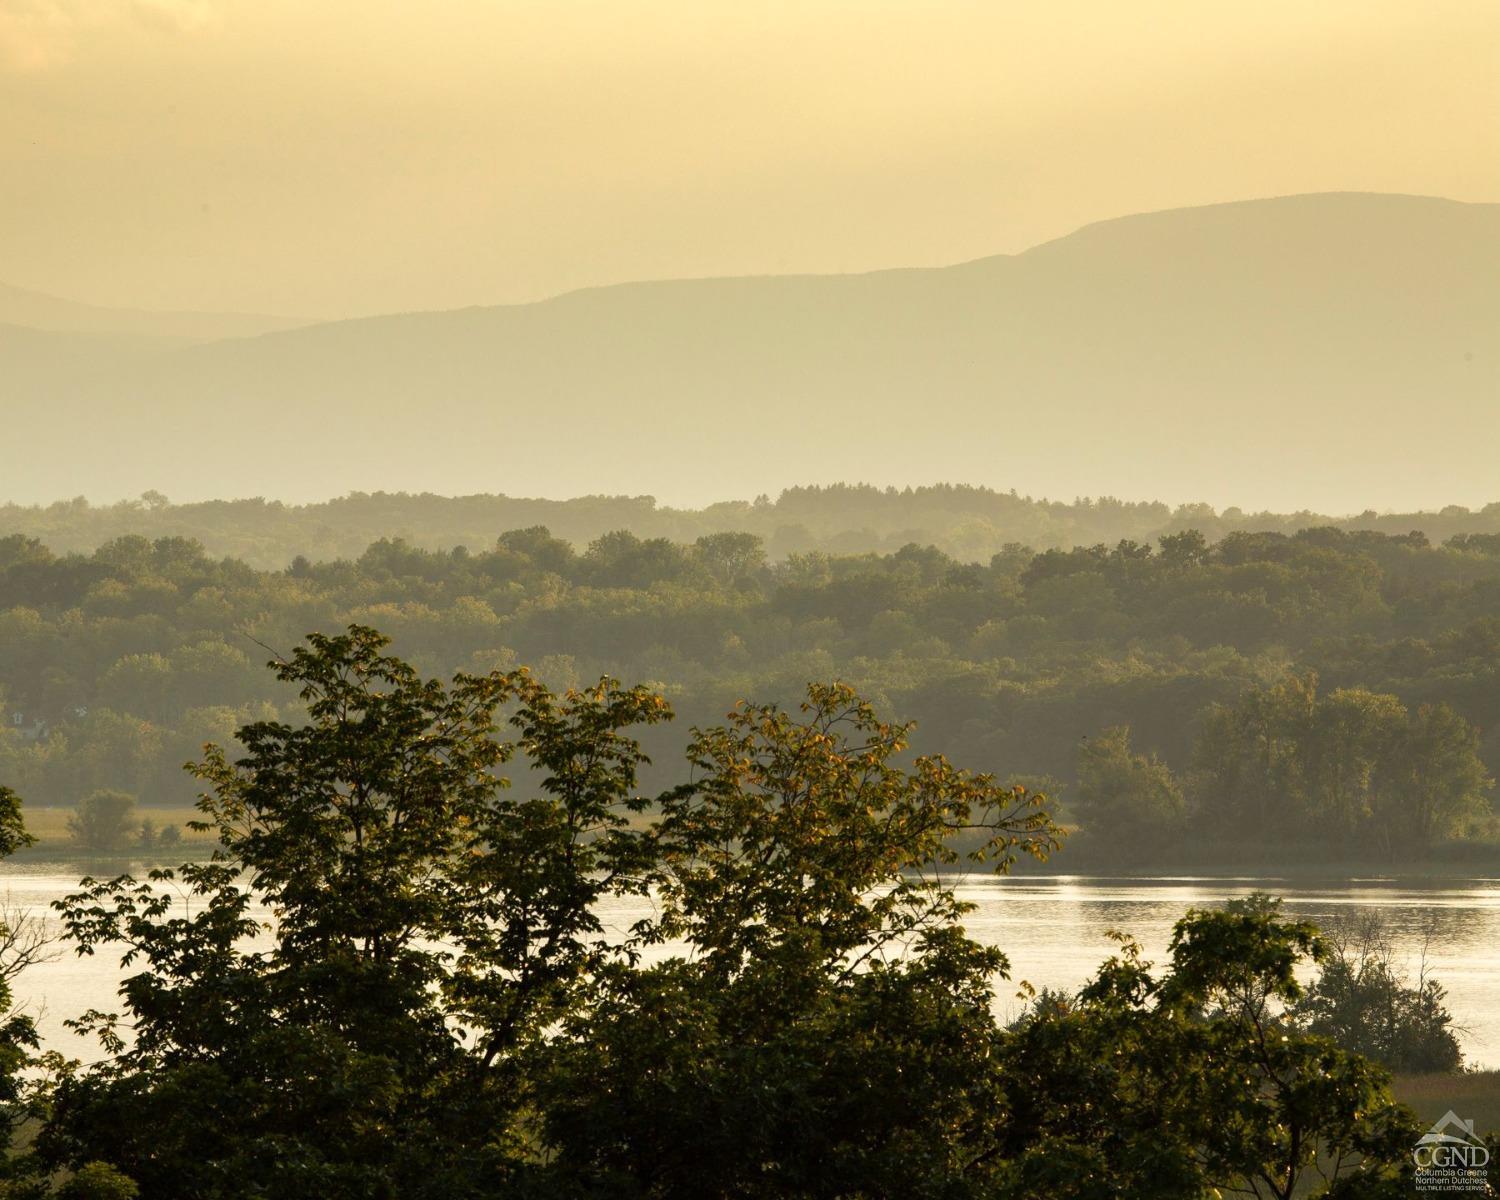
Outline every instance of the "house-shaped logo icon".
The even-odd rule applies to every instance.
[[[1418,1139],[1418,1145],[1483,1145],[1482,1139],[1475,1134],[1473,1119],[1465,1121],[1449,1110],[1429,1131]]]
[[[1417,1169],[1416,1177],[1420,1191],[1486,1191],[1485,1177],[1490,1160],[1490,1152],[1484,1140],[1476,1134],[1473,1120],[1463,1120],[1450,1110],[1425,1134],[1420,1137],[1413,1149],[1412,1157]]]

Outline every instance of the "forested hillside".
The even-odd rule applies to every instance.
[[[840,484],[787,488],[778,497],[719,502],[700,509],[668,508],[649,496],[591,496],[559,500],[488,494],[457,496],[392,492],[356,493],[319,503],[291,504],[259,498],[175,504],[159,492],[104,506],[79,498],[45,505],[0,504],[0,533],[34,536],[56,552],[89,552],[118,536],[195,538],[212,555],[237,557],[259,568],[283,568],[299,554],[310,559],[355,558],[380,538],[399,537],[422,549],[488,548],[498,531],[542,525],[580,551],[605,533],[626,529],[641,538],[664,537],[681,543],[719,532],[749,532],[761,538],[771,561],[816,549],[837,555],[895,551],[910,543],[933,545],[962,562],[984,562],[1013,543],[1044,550],[1131,540],[1151,542],[1167,534],[1198,529],[1211,543],[1235,531],[1292,533],[1315,525],[1402,535],[1417,529],[1435,543],[1461,534],[1500,533],[1500,501],[1474,510],[1453,504],[1437,511],[1392,512],[1336,517],[1307,512],[1280,513],[1100,497],[1058,501],[968,485],[938,485],[901,488]]]
[[[246,720],[297,715],[296,701],[261,666],[312,631],[373,624],[425,673],[529,665],[553,687],[589,682],[604,673],[661,686],[683,719],[646,739],[665,762],[693,725],[716,722],[737,698],[794,702],[810,680],[844,679],[899,717],[918,721],[915,748],[1060,791],[1066,817],[1096,829],[1152,811],[1163,839],[1241,842],[1271,837],[1264,805],[1276,800],[1280,834],[1311,828],[1372,852],[1392,853],[1391,834],[1435,790],[1452,800],[1421,826],[1429,843],[1489,837],[1488,778],[1500,755],[1500,535],[1459,535],[1438,546],[1422,535],[1312,528],[1290,534],[1233,532],[1211,545],[1199,532],[1036,553],[1015,545],[978,564],[914,543],[887,554],[798,553],[771,563],[758,536],[731,532],[682,542],[612,531],[579,550],[536,526],[508,532],[486,548],[431,551],[383,539],[357,557],[261,571],[178,538],[119,537],[89,554],[60,555],[24,535],[0,540],[0,639],[4,666],[0,775],[34,804],[71,804],[96,787],[124,788],[150,803],[188,802],[194,787],[178,768],[208,739],[223,742]]]

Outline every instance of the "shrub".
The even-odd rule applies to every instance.
[[[104,789],[91,793],[82,800],[68,821],[69,832],[82,849],[96,853],[110,853],[125,849],[134,825],[135,798],[127,793]]]
[[[1375,913],[1332,923],[1323,933],[1329,953],[1320,976],[1291,1012],[1294,1020],[1308,1032],[1327,1036],[1344,1048],[1376,1060],[1397,1072],[1459,1071],[1463,1056],[1445,1002],[1446,990],[1426,973],[1425,961],[1413,983],[1395,960],[1390,930]]]

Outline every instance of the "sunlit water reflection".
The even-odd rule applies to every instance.
[[[1006,1016],[1021,1009],[1015,994],[1022,979],[1035,987],[1074,988],[1087,979],[1116,948],[1109,931],[1127,932],[1143,945],[1148,959],[1165,960],[1172,926],[1188,909],[1263,890],[1284,897],[1286,912],[1321,924],[1354,912],[1377,912],[1393,935],[1397,955],[1414,974],[1425,952],[1427,970],[1445,986],[1469,1062],[1500,1066],[1500,879],[1409,880],[1381,879],[1336,880],[1166,877],[1130,878],[1063,876],[1004,878],[969,876],[954,881],[960,895],[977,906],[966,922],[972,937],[1005,950],[1011,965],[1011,981],[997,984],[997,1011]],[[48,1046],[90,1060],[98,1051],[63,1025],[90,1008],[118,1010],[116,990],[122,973],[116,956],[79,957],[66,947],[58,957],[31,969],[16,982],[16,999],[36,1016]],[[42,915],[56,927],[51,902],[77,890],[79,869],[65,864],[10,864],[0,870],[0,895],[9,892],[9,906]],[[653,908],[648,900],[614,901],[600,911],[607,928],[620,935]]]

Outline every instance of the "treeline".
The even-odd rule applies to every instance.
[[[1292,676],[1271,687],[1252,687],[1234,704],[1213,704],[1202,717],[1190,770],[1181,778],[1157,757],[1133,751],[1128,726],[1112,727],[1079,748],[1076,810],[1097,857],[1113,856],[1123,849],[1149,855],[1155,847],[1183,844],[1278,846],[1295,857],[1299,847],[1313,847],[1320,856],[1373,856],[1388,860],[1430,854],[1437,839],[1488,837],[1494,828],[1490,797],[1494,784],[1479,756],[1476,730],[1448,704],[1424,705],[1412,713],[1394,696],[1351,687],[1320,696],[1315,675]]]
[[[965,934],[965,905],[934,866],[958,859],[952,839],[965,837],[973,865],[1055,853],[1062,834],[1037,797],[931,757],[905,758],[907,728],[886,723],[848,686],[811,685],[797,710],[750,704],[692,735],[673,787],[652,798],[638,790],[639,732],[673,716],[658,692],[607,682],[559,697],[523,670],[425,680],[365,627],[296,648],[275,672],[306,704],[307,723],[257,722],[239,731],[239,760],[212,746],[192,769],[204,789],[200,816],[219,838],[215,858],[138,879],[87,880],[56,908],[78,953],[119,955],[129,968],[117,1014],[89,1012],[77,1026],[100,1037],[104,1059],[88,1069],[38,1052],[28,1017],[0,1025],[0,1118],[7,1131],[0,1194],[66,1200],[212,1196],[221,1200],[441,1200],[944,1197],[948,1200],[1050,1200],[1067,1195],[1199,1200],[1227,1194],[1395,1200],[1427,1182],[1412,1153],[1422,1125],[1392,1097],[1387,1070],[1335,1039],[1352,1017],[1375,1050],[1457,1065],[1439,989],[1365,988],[1366,955],[1328,952],[1313,926],[1287,920],[1264,898],[1186,914],[1160,967],[1128,941],[1075,996],[1042,995],[1008,1028],[995,1017],[1006,957]],[[1467,1183],[1491,1190],[1494,1137],[1464,1145]],[[26,840],[15,795],[0,787],[0,855]],[[1315,959],[1351,968],[1360,986],[1335,973],[1304,990],[1297,973]],[[1418,1005],[1376,1028],[1360,1016],[1387,995]],[[0,1005],[22,966],[10,937],[0,943]],[[619,930],[603,914],[623,900],[650,914]]]
[[[544,525],[580,550],[605,533],[625,529],[641,537],[690,542],[707,533],[748,532],[760,536],[772,561],[815,550],[836,554],[890,553],[911,542],[936,546],[961,561],[983,563],[1010,543],[1061,549],[1130,539],[1149,543],[1168,534],[1195,528],[1213,542],[1233,532],[1292,532],[1315,525],[1400,535],[1416,528],[1437,543],[1461,534],[1500,535],[1500,502],[1473,511],[1457,505],[1435,511],[1336,518],[1305,512],[1283,514],[1099,497],[1057,502],[974,486],[940,485],[904,488],[840,485],[786,489],[776,498],[721,502],[698,510],[659,506],[652,496],[591,496],[561,501],[492,495],[449,497],[430,494],[354,493],[327,502],[293,505],[261,498],[174,504],[157,491],[111,505],[93,505],[81,497],[44,506],[0,505],[0,536],[21,532],[39,538],[57,552],[87,552],[124,535],[197,539],[214,556],[233,556],[261,568],[280,568],[299,553],[315,561],[355,557],[380,537],[399,537],[423,549],[488,548],[498,530]]]
[[[1423,535],[1311,528],[1294,533],[1232,533],[1212,543],[1199,532],[1038,553],[1014,544],[978,564],[914,543],[887,554],[802,553],[774,562],[756,534],[720,532],[683,543],[614,530],[582,549],[540,527],[508,531],[482,549],[423,550],[398,539],[376,541],[357,557],[259,570],[180,538],[121,537],[88,554],[58,554],[33,537],[0,539],[0,772],[37,804],[72,804],[99,787],[126,790],[145,803],[187,803],[193,792],[177,770],[206,741],[226,742],[242,722],[298,715],[259,667],[273,653],[285,654],[308,629],[335,630],[353,621],[381,626],[420,669],[437,674],[529,664],[554,687],[584,684],[605,674],[659,684],[689,724],[711,725],[742,695],[791,702],[809,679],[845,678],[899,717],[917,721],[919,748],[1047,786],[1061,797],[1065,820],[1087,822],[1079,748],[1112,728],[1129,727],[1129,755],[1157,756],[1167,773],[1165,809],[1182,814],[1171,837],[1199,843],[1319,836],[1369,854],[1412,850],[1411,828],[1431,842],[1488,836],[1487,779],[1500,759],[1500,538],[1464,534],[1438,546]],[[1390,813],[1418,814],[1436,791],[1456,802],[1386,828]],[[1283,706],[1266,734],[1242,705]],[[665,759],[681,744],[656,730],[647,741]]]

